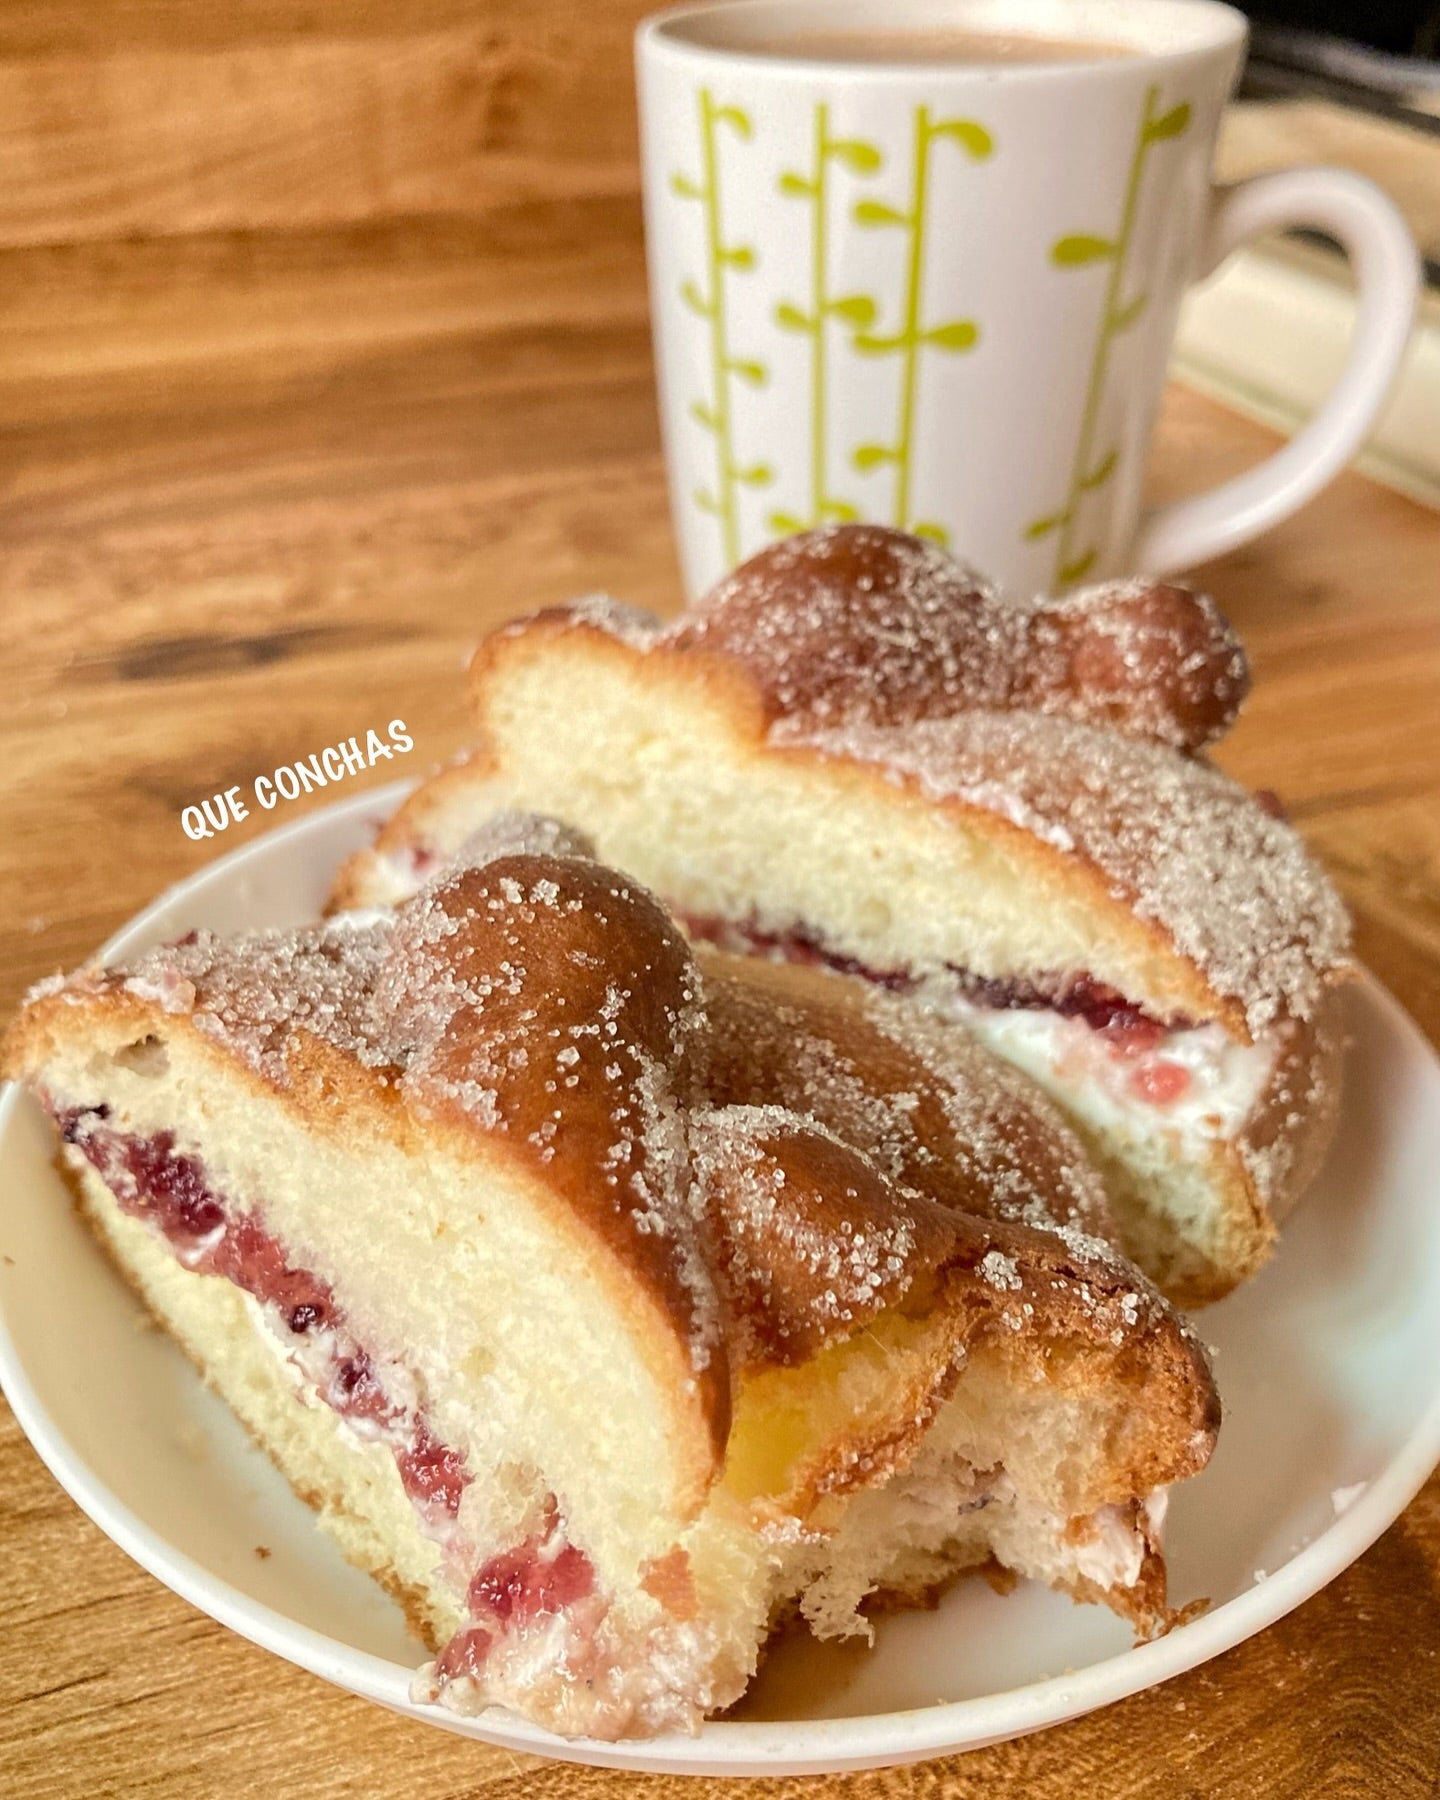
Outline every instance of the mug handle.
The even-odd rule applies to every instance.
[[[1141,521],[1131,565],[1163,575],[1241,546],[1292,513],[1333,479],[1361,445],[1385,402],[1408,344],[1420,292],[1419,256],[1402,213],[1375,184],[1351,172],[1327,168],[1302,168],[1261,175],[1215,191],[1198,279],[1210,274],[1234,249],[1263,231],[1300,224],[1320,227],[1338,240],[1356,271],[1358,302],[1347,363],[1318,412],[1286,445],[1252,469],[1201,494],[1146,511]]]

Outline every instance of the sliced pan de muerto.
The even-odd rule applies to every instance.
[[[9,1034],[5,1061],[50,1112],[84,1214],[127,1278],[353,1559],[397,1593],[433,1655],[416,1678],[421,1696],[468,1712],[499,1704],[557,1732],[611,1738],[691,1729],[744,1692],[770,1631],[795,1612],[825,1637],[869,1630],[861,1602],[921,1603],[962,1569],[998,1565],[1112,1607],[1147,1635],[1170,1625],[1159,1533],[1166,1487],[1204,1467],[1219,1409],[1202,1350],[1165,1301],[1110,1245],[1106,1198],[1070,1128],[1028,1081],[902,999],[812,970],[694,949],[657,900],[554,824],[508,819],[391,913],[221,940],[207,934],[39,987]]]

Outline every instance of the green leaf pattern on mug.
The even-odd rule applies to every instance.
[[[774,321],[783,330],[810,338],[810,381],[809,406],[810,474],[808,517],[781,511],[772,512],[766,521],[772,530],[788,533],[825,523],[855,521],[859,509],[830,492],[827,452],[830,322],[836,319],[854,330],[870,325],[879,311],[874,297],[862,294],[833,295],[829,289],[828,244],[832,165],[839,165],[853,176],[864,177],[877,173],[882,164],[881,152],[866,141],[831,136],[829,106],[822,102],[814,108],[811,172],[782,171],[777,184],[781,196],[804,203],[810,210],[810,293],[804,305],[784,299],[775,306]]]
[[[1115,257],[1117,246],[1113,240],[1085,234],[1062,237],[1052,248],[1051,259],[1058,267],[1077,267]]]
[[[972,349],[980,336],[976,322],[966,319],[926,322],[921,318],[932,146],[948,140],[973,161],[986,161],[995,149],[990,133],[976,121],[958,118],[934,119],[928,106],[920,105],[914,115],[910,192],[905,207],[869,198],[856,203],[852,215],[856,224],[869,229],[893,229],[905,233],[904,289],[898,329],[885,333],[873,329],[873,318],[854,333],[854,349],[868,356],[898,355],[900,362],[899,414],[894,439],[888,443],[866,443],[858,446],[851,457],[858,471],[867,472],[888,464],[896,469],[892,516],[894,525],[946,544],[948,536],[941,525],[911,516],[912,456],[921,352],[927,349],[956,354]]]
[[[1138,216],[1140,195],[1147,157],[1155,144],[1180,137],[1190,125],[1191,109],[1184,101],[1157,115],[1159,87],[1152,85],[1147,92],[1133,147],[1117,236],[1111,237],[1080,233],[1063,236],[1051,246],[1050,260],[1057,268],[1074,269],[1107,262],[1109,266],[1067,496],[1061,508],[1031,521],[1024,534],[1029,541],[1056,535],[1053,587],[1058,593],[1083,578],[1095,564],[1099,549],[1093,543],[1082,548],[1077,529],[1077,514],[1083,497],[1102,488],[1114,474],[1119,452],[1113,447],[1097,458],[1095,446],[1112,345],[1143,314],[1147,297],[1143,292],[1122,301],[1128,259]]]
[[[780,197],[808,210],[809,292],[778,299],[770,316],[781,333],[809,340],[809,483],[802,509],[769,512],[767,529],[785,533],[860,516],[856,503],[832,491],[828,431],[834,404],[838,328],[855,356],[897,361],[897,413],[893,434],[852,446],[848,462],[860,475],[893,469],[892,523],[945,545],[949,537],[943,524],[912,512],[913,460],[922,362],[927,354],[964,355],[979,343],[980,327],[972,318],[924,318],[924,281],[934,148],[946,143],[967,160],[982,164],[995,153],[987,127],[969,118],[939,118],[923,103],[913,111],[907,189],[902,201],[869,195],[851,202],[848,216],[864,231],[892,232],[900,237],[898,314],[889,322],[886,299],[866,292],[832,292],[831,226],[845,193],[836,191],[836,170],[861,181],[882,173],[886,158],[876,143],[832,133],[829,105],[815,105],[808,167],[781,169],[774,178]],[[727,566],[741,559],[740,492],[772,485],[777,473],[768,461],[742,458],[736,450],[735,398],[740,389],[767,385],[768,363],[732,345],[726,284],[753,274],[759,264],[755,245],[727,239],[722,216],[720,143],[724,134],[748,143],[754,135],[751,117],[740,107],[717,103],[709,87],[698,91],[700,172],[671,174],[671,192],[704,208],[705,268],[679,286],[682,301],[704,324],[709,339],[710,391],[691,400],[688,414],[714,439],[715,479],[692,495],[697,506],[717,519]],[[1082,503],[1113,480],[1120,456],[1116,447],[1098,445],[1113,345],[1144,316],[1147,295],[1125,293],[1148,156],[1156,146],[1186,134],[1192,110],[1184,101],[1160,111],[1160,89],[1146,90],[1114,234],[1077,230],[1053,241],[1047,259],[1056,271],[1105,269],[1105,283],[1067,490],[1061,503],[1025,526],[1026,540],[1056,539],[1052,584],[1057,593],[1081,580],[1097,561],[1098,547],[1082,534]]]
[[[730,344],[726,308],[726,278],[752,272],[758,263],[753,245],[727,242],[722,219],[718,136],[722,126],[746,142],[754,135],[751,118],[741,107],[716,104],[710,89],[701,88],[698,98],[702,174],[698,179],[679,171],[671,175],[671,190],[679,197],[703,205],[706,253],[705,286],[686,278],[679,291],[686,306],[708,322],[710,343],[711,393],[690,402],[690,415],[714,437],[717,477],[713,488],[702,488],[693,495],[697,507],[717,518],[728,565],[740,560],[738,489],[768,486],[774,479],[774,469],[765,462],[740,462],[735,451],[732,383],[737,380],[758,388],[768,381],[768,367],[756,358],[737,355]]]

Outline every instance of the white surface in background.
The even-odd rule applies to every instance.
[[[1235,254],[1212,280],[1193,289],[1182,306],[1171,373],[1241,411],[1288,432],[1315,413],[1344,365],[1356,308],[1354,292],[1338,259],[1306,246],[1268,245]],[[1430,293],[1423,302],[1412,343],[1395,390],[1357,463],[1364,472],[1431,505],[1440,505],[1440,299]]]

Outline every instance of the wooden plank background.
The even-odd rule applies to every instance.
[[[399,713],[416,733],[416,768],[464,741],[459,665],[480,631],[505,615],[597,585],[667,611],[678,599],[655,417],[636,188],[629,55],[633,0],[438,0],[386,10],[362,0],[238,4],[0,4],[0,970],[0,1008],[40,974],[77,961],[140,905],[216,851],[181,834],[182,806]],[[1364,1559],[1294,1616],[1200,1671],[1076,1724],[973,1756],[839,1781],[693,1784],[544,1766],[385,1715],[254,1649],[177,1601],[90,1527],[45,1472],[5,1413],[0,1440],[0,1795],[275,1794],[525,1798],[732,1792],[749,1800],[802,1796],[1254,1796],[1419,1798],[1440,1792],[1440,1491],[1436,1481]],[[1223,758],[1242,779],[1279,789],[1357,909],[1362,954],[1440,1042],[1440,520],[1352,476],[1300,517],[1204,574],[1252,645],[1257,691]],[[1154,486],[1162,494],[1214,480],[1270,448],[1269,434],[1179,390],[1162,420]],[[228,835],[227,849],[281,819],[256,815]]]

